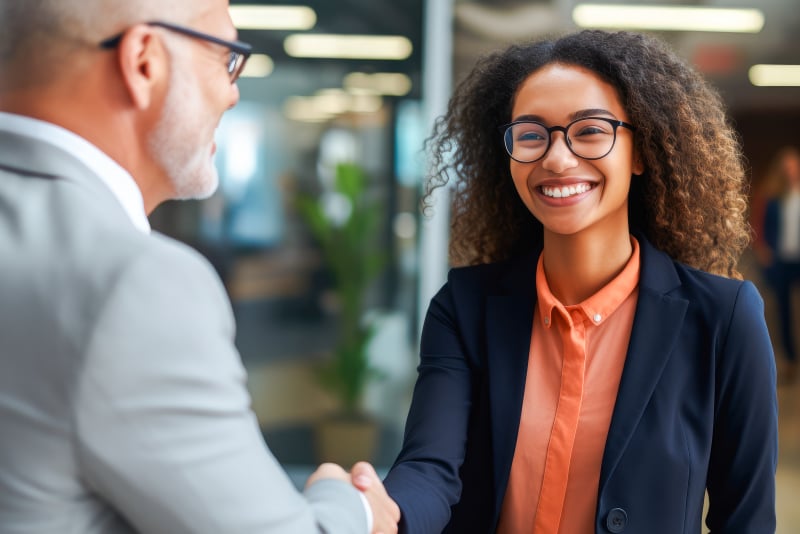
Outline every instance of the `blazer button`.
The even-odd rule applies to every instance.
[[[613,508],[608,514],[606,518],[606,526],[609,531],[616,534],[621,533],[624,531],[627,525],[627,514],[625,510],[620,508]]]

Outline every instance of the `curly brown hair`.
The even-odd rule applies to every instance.
[[[631,122],[636,125],[635,142],[647,170],[632,179],[629,197],[630,225],[645,235],[649,241],[678,261],[712,273],[739,278],[737,266],[740,255],[751,239],[747,218],[747,185],[738,136],[730,125],[720,97],[701,76],[658,39],[637,33],[587,30],[550,40],[514,45],[481,59],[453,93],[446,115],[439,118],[426,144],[432,153],[432,168],[427,183],[426,210],[433,190],[453,179],[454,185],[450,252],[451,262],[456,265],[487,263],[509,258],[542,242],[543,228],[520,200],[510,175],[509,160],[497,127],[510,121],[511,110],[518,87],[531,73],[550,63],[587,67],[616,88]]]

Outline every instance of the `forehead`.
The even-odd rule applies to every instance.
[[[195,26],[200,29],[218,37],[229,39],[236,39],[237,32],[230,17],[228,2],[225,0],[208,0],[204,2],[198,2],[197,9],[197,15],[195,19]]]
[[[522,115],[536,115],[553,122],[563,121],[569,114],[586,109],[602,109],[608,111],[621,120],[627,119],[625,111],[616,88],[591,70],[578,66],[558,64],[548,64],[529,75],[517,88],[512,108],[512,119]]]

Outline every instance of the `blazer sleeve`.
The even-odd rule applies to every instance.
[[[776,527],[775,510],[775,479],[778,446],[777,423],[776,373],[774,356],[764,317],[763,302],[752,282],[744,282],[740,287],[717,362],[714,425],[707,486],[709,497],[709,509],[706,521],[711,533],[727,533],[774,532]]]
[[[460,499],[461,489],[459,469],[464,460],[468,422],[472,401],[472,372],[467,360],[458,326],[451,284],[447,283],[431,301],[423,326],[418,375],[406,424],[403,446],[398,458],[385,479],[387,491],[401,509],[400,532],[418,534],[441,532],[450,519],[451,507]]]
[[[123,270],[99,313],[82,369],[77,376],[74,437],[82,479],[116,509],[138,532],[182,534],[225,533],[366,533],[367,516],[361,498],[351,485],[338,481],[322,481],[300,494],[264,443],[245,386],[246,374],[233,343],[234,327],[229,302],[212,268],[198,255],[184,247],[164,242],[141,256]]]

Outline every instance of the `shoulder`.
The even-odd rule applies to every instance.
[[[487,315],[493,307],[498,306],[504,309],[510,307],[532,308],[535,298],[535,274],[536,258],[532,255],[501,262],[454,268],[449,271],[447,281],[431,301],[426,316],[425,325],[439,325],[477,336]],[[423,328],[427,333],[431,328]]]
[[[732,306],[740,292],[751,293],[758,293],[752,283],[708,273],[675,260],[666,253],[656,248],[645,239],[639,236],[642,253],[641,257],[640,290],[663,298],[686,299],[691,305],[709,308],[710,313],[718,313],[720,307]]]
[[[119,295],[129,295],[127,308],[117,311],[138,320],[171,297],[193,302],[209,294],[213,305],[227,306],[221,285],[212,267],[201,255],[186,245],[157,233],[145,234],[134,227],[114,198],[107,194],[63,180],[29,180],[20,182],[11,207],[17,224],[6,227],[10,235],[0,236],[0,248],[9,247],[10,253],[2,262],[5,277],[0,282],[0,288],[12,288],[0,309],[22,308],[43,323],[52,325],[51,339],[69,339],[59,350],[70,347],[80,350],[106,312],[110,299]],[[0,199],[4,196],[0,186]]]
[[[154,268],[165,269],[185,274],[189,273],[206,278],[217,278],[216,274],[209,261],[195,249],[182,242],[154,231],[149,235],[143,235],[144,241],[141,246],[139,253],[132,263],[137,264],[137,268],[143,268],[148,265]]]
[[[740,325],[746,328],[759,328],[763,320],[763,300],[751,281],[731,279],[705,272],[676,261],[644,240],[639,240],[643,245],[637,313],[643,312],[649,327],[659,328],[662,305],[668,306],[675,305],[684,309],[683,325],[691,331],[706,338],[715,338],[721,340],[730,333],[736,335],[735,329]],[[746,327],[749,322],[752,326]]]
[[[522,289],[518,285],[527,281],[533,283],[535,279],[536,260],[538,259],[538,254],[532,253],[498,262],[453,268],[449,271],[447,283],[455,291],[465,290],[473,294],[496,294],[515,293]]]
[[[674,261],[675,268],[681,281],[681,286],[677,293],[688,298],[693,302],[706,305],[716,309],[732,307],[739,300],[743,298],[748,302],[753,300],[754,298],[760,302],[761,298],[759,293],[753,283],[747,280],[732,279],[702,271]]]
[[[735,343],[743,336],[754,336],[767,339],[763,299],[752,281],[732,279],[708,273],[677,262],[673,262],[680,284],[662,296],[668,299],[679,299],[686,302],[686,315],[684,324],[690,327],[692,331],[700,331],[720,341],[719,347],[730,346],[731,340]]]
[[[201,315],[218,317],[220,312],[224,314],[230,311],[230,304],[222,282],[208,260],[194,249],[183,243],[155,232],[149,235],[132,236],[120,243],[134,250],[133,254],[116,248],[108,253],[105,263],[104,283],[99,296],[102,301],[116,300],[116,309],[121,312],[141,313],[149,309],[154,313],[163,313],[167,310],[180,310],[182,314]],[[106,308],[106,304],[101,304],[100,309]]]
[[[210,291],[222,293],[222,286],[212,266],[201,254],[187,245],[157,232],[146,234],[130,226],[129,221],[113,229],[81,232],[78,228],[69,250],[64,252],[72,258],[69,266],[64,268],[63,274],[68,280],[73,280],[87,298],[91,298],[99,306],[114,294],[124,290],[134,293],[135,298],[132,302],[147,305],[148,301],[156,298],[160,301],[166,296],[179,297],[195,301]]]

